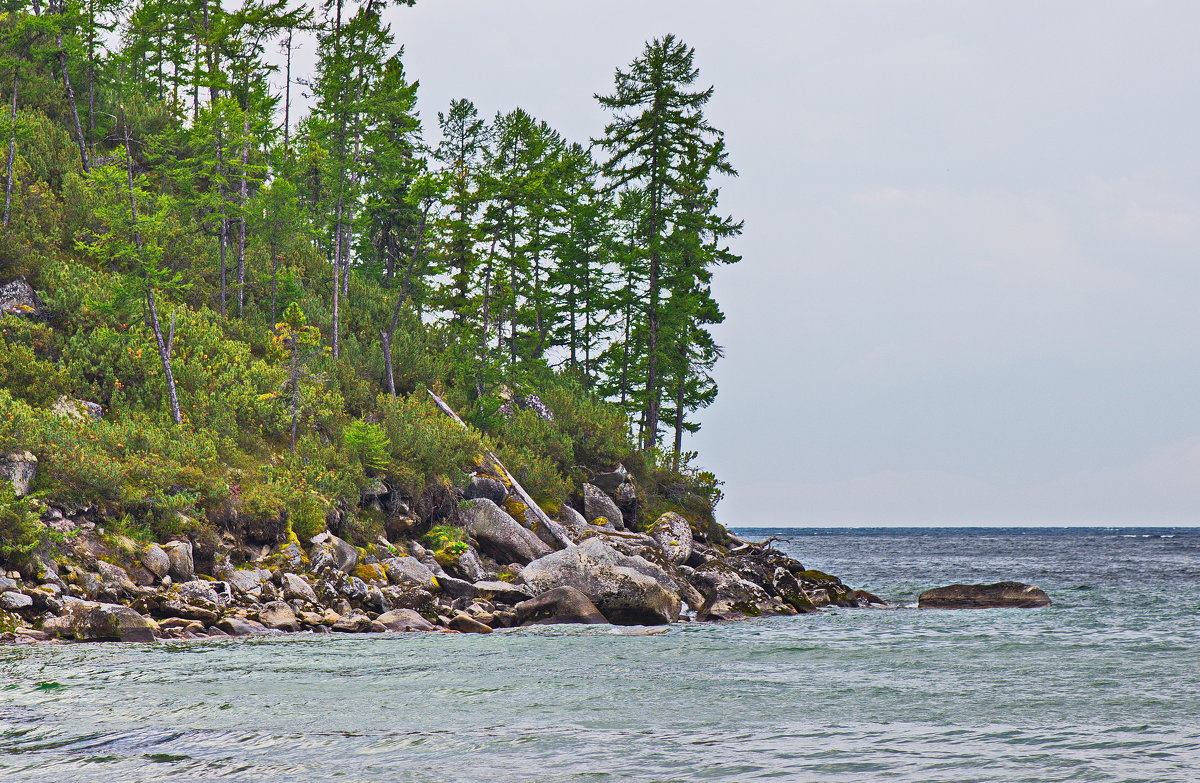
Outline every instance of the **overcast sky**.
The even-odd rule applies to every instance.
[[[723,185],[723,209],[746,221],[741,264],[720,272],[715,291],[729,318],[716,334],[728,353],[716,372],[722,391],[691,445],[728,484],[719,516],[728,525],[1048,524],[1194,524],[1200,521],[1200,306],[1200,154],[1200,3],[1190,2],[779,1],[629,0],[420,0],[416,7],[388,10],[419,92],[427,127],[453,97],[470,97],[486,114],[521,106],[578,141],[598,134],[606,118],[591,96],[611,89],[613,70],[638,55],[646,39],[672,32],[696,48],[702,81],[717,87],[708,115],[727,135],[730,157],[742,176]]]

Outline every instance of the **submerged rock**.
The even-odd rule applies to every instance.
[[[1052,603],[1047,594],[1038,587],[1012,581],[1006,581],[987,585],[978,584],[974,585],[956,584],[924,591],[918,598],[918,608],[943,609],[1029,608],[1049,607]]]
[[[578,590],[568,585],[549,590],[534,598],[517,604],[514,608],[516,623],[520,625],[551,624],[605,624],[609,622],[588,597]]]

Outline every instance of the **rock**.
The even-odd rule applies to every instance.
[[[385,570],[389,582],[396,585],[411,584],[430,590],[436,589],[438,584],[432,570],[415,558],[407,557],[394,557],[383,560],[381,564]]]
[[[664,558],[669,562],[676,565],[686,562],[692,554],[693,540],[691,528],[686,519],[674,512],[666,512],[650,527],[650,534],[662,550]]]
[[[171,562],[167,553],[162,547],[152,543],[141,553],[139,559],[144,567],[160,579],[169,574]]]
[[[187,603],[212,608],[217,608],[224,602],[216,587],[217,583],[210,582],[203,580],[191,580],[178,583],[169,591],[171,595]],[[227,586],[223,589],[227,591]]]
[[[103,417],[103,407],[94,402],[76,399],[63,395],[58,397],[51,408],[51,412],[58,416],[81,422],[96,421]]]
[[[681,608],[681,601],[668,574],[642,558],[623,555],[594,537],[578,546],[556,552],[531,562],[522,572],[522,579],[539,594],[560,586],[570,586],[580,591],[614,624],[665,624],[677,619]]]
[[[64,615],[46,621],[42,629],[51,634],[80,641],[106,641],[149,642],[154,640],[154,623],[129,607],[112,604],[81,601],[71,601],[64,606]]]
[[[583,534],[591,529],[587,521],[580,512],[569,506],[564,505],[559,512],[559,522],[567,532],[572,541],[578,542]]]
[[[18,590],[20,586],[19,585],[15,578],[10,577],[0,574],[0,592]]]
[[[174,617],[185,618],[206,624],[215,624],[219,618],[219,613],[212,608],[192,605],[178,600],[167,600],[162,602],[154,612],[158,617]]]
[[[584,515],[589,523],[601,518],[605,518],[614,529],[624,529],[624,522],[622,513],[611,498],[598,487],[592,484],[583,483]]]
[[[435,606],[434,596],[427,590],[417,587],[406,585],[404,586],[390,586],[382,588],[379,591],[389,610],[400,609],[409,609],[419,612],[432,612]]]
[[[44,319],[46,315],[44,306],[39,296],[33,288],[24,278],[19,277],[0,284],[0,314],[9,314],[30,317],[37,319]]]
[[[379,615],[375,620],[381,624],[389,631],[434,631],[435,626],[415,611],[408,609],[396,609]]]
[[[627,469],[622,464],[618,464],[614,470],[608,473],[595,474],[590,483],[594,486],[608,493],[614,492],[623,484],[627,483],[630,479],[630,475]]]
[[[276,601],[265,604],[259,612],[259,621],[268,628],[291,632],[299,631],[299,621],[293,609],[287,604],[281,601]]]
[[[97,561],[97,571],[101,578],[110,589],[115,588],[130,593],[134,592],[137,587],[123,568],[104,561]]]
[[[185,582],[193,579],[195,573],[194,568],[193,551],[191,543],[187,541],[173,541],[166,544],[161,548],[168,554],[169,562],[168,574],[174,582]]]
[[[345,573],[353,572],[358,562],[358,552],[352,545],[342,539],[324,531],[311,539],[312,547],[309,554],[311,569],[317,571],[324,567],[332,567]]]
[[[770,596],[763,587],[742,577],[736,570],[720,562],[696,571],[695,585],[706,599],[698,609],[697,620],[728,620],[776,614],[794,614],[795,610],[790,610]]]
[[[0,454],[0,480],[7,480],[12,486],[16,497],[20,498],[28,494],[37,470],[38,460],[33,454],[27,451]]]
[[[932,589],[921,593],[918,600],[918,608],[945,609],[1027,608],[1047,607],[1053,604],[1045,592],[1035,586],[1009,581],[986,585],[972,585],[958,584]]]
[[[455,561],[447,566],[454,573],[466,580],[472,582],[481,581],[487,579],[487,572],[478,554],[473,547],[461,553]]]
[[[465,633],[475,633],[486,634],[494,631],[491,627],[476,620],[463,612],[457,612],[448,624],[450,628]]]
[[[301,600],[315,605],[319,603],[315,592],[310,584],[300,576],[292,573],[284,573],[281,577],[281,584],[284,600]]]
[[[551,552],[551,548],[543,542],[531,531],[523,527],[507,513],[490,500],[478,499],[461,503],[461,513],[466,528],[479,542],[484,551],[502,562],[528,563]]]
[[[261,597],[264,585],[264,581],[258,570],[227,570],[221,575],[237,594],[246,596],[255,599]]]
[[[489,476],[476,474],[472,478],[464,493],[464,497],[469,500],[474,499],[488,499],[498,506],[502,505],[508,496],[508,489],[499,479]]]
[[[32,607],[35,600],[31,597],[22,593],[9,591],[9,592],[0,593],[0,609],[8,611],[20,611]]]
[[[513,604],[530,599],[533,595],[527,586],[495,580],[496,581],[481,581],[474,584],[478,596],[507,604]]]
[[[333,631],[348,633],[361,633],[370,631],[372,621],[367,615],[357,610],[353,610],[339,618],[332,626]]]
[[[442,592],[446,595],[455,598],[465,597],[470,598],[478,597],[478,592],[473,583],[447,575],[438,577],[438,582]]]
[[[271,632],[266,626],[257,622],[238,617],[227,617],[221,619],[214,627],[231,636],[242,636],[263,635]]]
[[[534,598],[517,604],[514,609],[516,623],[520,625],[547,624],[604,624],[609,622],[587,596],[575,588],[568,586],[562,586],[549,590]]]

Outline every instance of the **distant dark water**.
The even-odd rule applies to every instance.
[[[852,530],[741,530],[746,537],[787,536],[778,545],[803,561],[903,606],[931,585],[1013,579],[1039,584],[1055,599],[1052,609],[973,612],[833,610],[810,616],[672,628],[662,636],[626,636],[607,629],[563,627],[472,636],[439,635],[289,637],[237,642],[0,647],[0,781],[481,781],[897,781],[913,783],[1200,782],[1200,529]]]

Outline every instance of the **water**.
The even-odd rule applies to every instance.
[[[545,628],[488,635],[296,636],[248,641],[0,647],[0,781],[488,781],[894,781],[918,783],[1101,781],[1192,783],[1200,779],[1200,530],[861,530],[742,531],[749,536],[788,535],[779,545],[811,567],[830,571],[903,607],[925,588],[940,584],[1018,579],[1046,588],[1056,604],[1051,609],[971,611],[853,610],[716,625],[674,626],[661,635],[623,635],[610,628]]]

